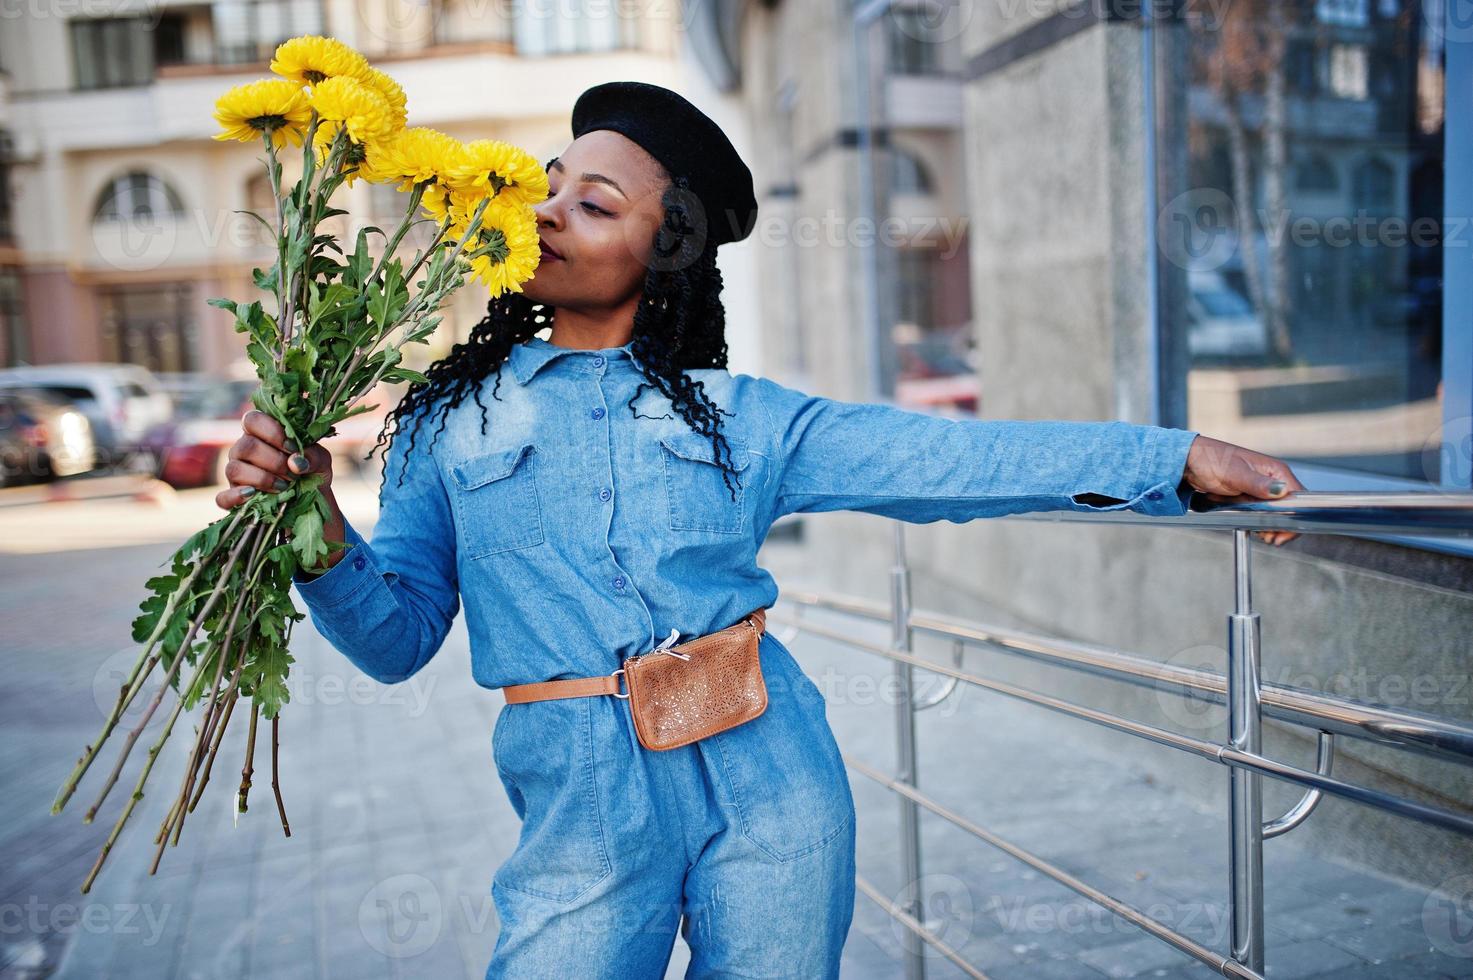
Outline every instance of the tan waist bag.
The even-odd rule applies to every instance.
[[[768,705],[767,693],[760,666],[759,641],[765,630],[765,609],[759,609],[732,626],[676,644],[626,658],[621,667],[610,675],[509,686],[502,689],[508,703],[608,693],[628,701],[637,736],[644,747],[655,751],[677,748],[758,717]],[[619,692],[621,673],[628,693]]]

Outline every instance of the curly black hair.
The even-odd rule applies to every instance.
[[[628,402],[629,411],[638,416],[634,403],[647,387],[660,391],[693,431],[712,438],[715,457],[732,498],[736,499],[732,479],[738,477],[730,462],[730,449],[718,423],[722,410],[705,395],[703,382],[688,378],[685,369],[726,368],[725,311],[720,297],[723,283],[701,210],[683,176],[674,177],[662,196],[663,220],[655,235],[641,300],[634,315],[632,350],[644,379]],[[551,325],[555,306],[534,302],[518,292],[509,291],[489,301],[486,315],[471,331],[469,337],[425,371],[427,381],[414,383],[388,416],[368,459],[385,441],[391,423],[398,434],[400,420],[443,398],[431,447],[444,427],[445,416],[471,391],[481,409],[481,432],[486,433],[486,407],[479,398],[480,382],[492,371],[498,376],[492,393],[498,400],[502,369],[513,347]],[[414,451],[418,429],[414,428],[408,450]],[[402,484],[407,460],[395,485]]]

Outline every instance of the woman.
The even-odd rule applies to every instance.
[[[490,688],[606,675],[670,635],[687,638],[724,628],[776,600],[778,588],[755,556],[770,526],[781,514],[849,509],[920,523],[1051,509],[1183,514],[1194,491],[1222,501],[1280,496],[1302,487],[1284,462],[1184,430],[1106,422],[958,420],[814,396],[727,369],[717,246],[749,235],[756,216],[750,173],[717,126],[680,96],[659,87],[621,81],[585,91],[573,111],[573,141],[549,167],[550,195],[537,209],[544,253],[534,280],[489,304],[487,317],[398,405],[371,545],[336,510],[328,452],[316,445],[299,454],[264,413],[248,413],[217,502],[225,509],[307,472],[323,472],[334,515],[326,536],[351,544],[297,581],[318,629],[363,671],[388,684],[411,677],[436,654],[464,598],[475,680]],[[487,977],[663,977],[678,928],[692,949],[690,976],[835,977],[854,905],[854,810],[846,773],[817,689],[778,640],[765,633],[758,644],[770,702],[758,718],[671,751],[642,749],[623,700],[610,696],[571,696],[505,705],[493,731],[493,759],[522,827],[517,848],[492,879],[501,928]]]

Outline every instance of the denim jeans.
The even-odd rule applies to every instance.
[[[634,980],[663,978],[679,928],[691,950],[688,978],[772,977],[835,978],[855,898],[855,810],[848,781],[819,691],[776,638],[765,633],[759,647],[770,702],[763,715],[675,750],[648,751],[638,743],[626,701],[600,696],[507,704],[500,713],[494,737],[496,766],[513,806],[524,821],[516,850],[494,875],[491,892],[502,925],[486,979],[576,977]]]

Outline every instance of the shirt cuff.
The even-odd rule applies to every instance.
[[[302,597],[312,605],[327,607],[341,603],[375,580],[381,580],[380,572],[364,539],[345,516],[344,521],[344,540],[349,546],[335,564],[324,572],[314,576],[308,575],[299,569],[293,573],[293,581]]]
[[[1183,516],[1189,511],[1196,492],[1183,477],[1190,448],[1199,433],[1192,430],[1161,427],[1152,427],[1149,435],[1145,466],[1142,471],[1141,482],[1145,489],[1140,499],[1139,513],[1156,516]]]

